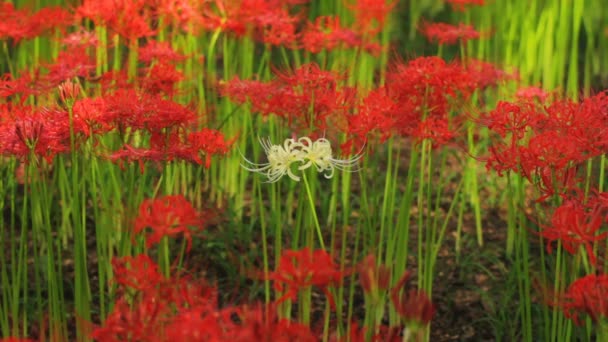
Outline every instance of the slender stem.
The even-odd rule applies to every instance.
[[[303,172],[303,177],[308,199],[313,217],[317,234],[321,248],[325,251],[325,246],[321,229],[317,215],[315,206],[314,201],[306,172]]]

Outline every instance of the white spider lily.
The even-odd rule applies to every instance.
[[[335,169],[344,170],[355,165],[362,156],[360,153],[350,159],[342,160],[333,158],[333,152],[329,141],[325,138],[321,138],[313,142],[307,137],[301,137],[298,141],[305,154],[306,163],[297,168],[300,170],[304,170],[314,165],[319,173],[324,173],[325,178],[329,179],[333,176]]]
[[[291,164],[297,161],[303,161],[303,154],[301,150],[297,148],[299,143],[294,139],[286,139],[283,145],[273,145],[269,139],[259,139],[262,146],[267,156],[268,162],[263,164],[254,163],[245,158],[245,161],[256,168],[250,168],[241,164],[243,168],[252,172],[265,173],[268,178],[268,182],[272,183],[278,181],[282,176],[286,174],[292,179],[296,181],[300,181],[300,177],[294,174],[291,168]]]
[[[313,142],[309,137],[303,137],[297,140],[289,138],[281,145],[273,145],[269,139],[260,139],[260,143],[264,150],[267,156],[268,162],[262,164],[254,163],[244,157],[245,161],[253,167],[242,165],[242,167],[249,171],[265,174],[268,178],[268,182],[272,183],[277,181],[286,174],[294,181],[300,181],[301,178],[293,173],[292,166],[295,163],[299,163],[297,170],[304,170],[314,165],[319,173],[324,173],[325,178],[332,178],[336,168],[340,170],[345,170],[355,165],[362,156],[360,153],[350,159],[342,160],[333,158],[330,142],[326,138],[321,138]]]

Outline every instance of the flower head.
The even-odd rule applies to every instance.
[[[342,170],[349,168],[355,165],[362,155],[358,154],[351,158],[343,160],[334,158],[332,149],[329,141],[323,137],[313,142],[309,137],[303,137],[298,139],[290,138],[286,139],[283,145],[273,145],[269,139],[260,139],[260,142],[267,156],[268,162],[261,164],[255,163],[245,158],[245,161],[254,167],[243,166],[247,171],[258,172],[264,174],[268,177],[268,182],[272,183],[277,181],[286,174],[294,181],[300,181],[300,177],[294,173],[292,166],[299,164],[297,170],[302,171],[314,165],[319,173],[324,173],[325,178],[332,178],[336,168]]]
[[[582,318],[587,315],[595,322],[608,317],[608,302],[607,298],[608,290],[608,275],[597,275],[591,274],[578,279],[572,283],[565,294],[562,306],[566,317],[570,318],[578,325],[584,324]]]

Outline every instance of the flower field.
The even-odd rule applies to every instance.
[[[17,0],[0,3],[0,291],[0,341],[608,341],[608,199],[606,161],[608,147],[608,14],[602,12],[603,0]]]

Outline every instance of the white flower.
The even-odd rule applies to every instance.
[[[321,138],[313,142],[309,137],[303,137],[298,139],[286,139],[283,145],[273,145],[269,139],[260,139],[260,142],[267,156],[268,163],[258,164],[244,158],[246,162],[255,167],[241,166],[249,171],[261,173],[267,176],[270,183],[278,181],[282,176],[286,174],[294,181],[300,181],[300,177],[295,174],[292,169],[292,164],[299,163],[297,170],[304,170],[314,165],[319,173],[324,173],[325,177],[329,179],[333,176],[335,169],[344,170],[355,165],[362,156],[360,153],[350,159],[342,160],[333,158],[330,142],[326,138]]]

